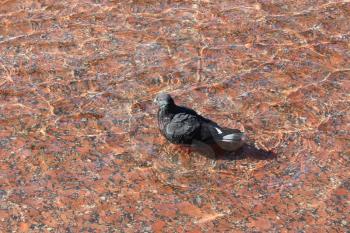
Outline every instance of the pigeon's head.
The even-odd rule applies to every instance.
[[[173,105],[174,103],[173,99],[172,98],[169,94],[165,93],[161,93],[159,94],[158,94],[154,100],[155,103],[160,107],[164,107],[168,105]]]

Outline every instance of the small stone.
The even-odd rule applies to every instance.
[[[0,199],[3,199],[7,194],[5,190],[0,190]]]
[[[160,220],[156,221],[152,226],[153,230],[155,233],[160,232],[162,232],[162,230],[166,224],[164,221]]]
[[[196,196],[195,201],[195,205],[196,203],[199,207],[202,203],[202,198],[200,196]]]

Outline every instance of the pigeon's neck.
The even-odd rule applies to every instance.
[[[173,112],[176,108],[176,105],[174,103],[170,103],[166,105],[160,107],[160,110],[164,112],[169,113]]]

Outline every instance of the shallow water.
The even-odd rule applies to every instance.
[[[0,208],[0,231],[5,232],[80,232],[289,232],[345,232],[350,226],[349,120],[350,66],[350,3],[346,1],[181,1],[26,1],[4,0],[0,7]],[[171,93],[177,102],[193,108],[224,126],[242,129],[256,145],[266,151],[272,151],[275,157],[261,156],[255,149],[239,157],[213,158],[169,144],[160,136],[156,124],[156,109],[152,102],[155,95],[164,91]]]

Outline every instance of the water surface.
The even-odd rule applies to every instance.
[[[48,1],[7,0],[0,3],[0,227],[2,232],[249,232],[345,232],[349,227],[349,195],[350,185],[349,161],[350,25],[350,5],[348,1],[178,1]],[[158,92],[170,92],[177,102],[193,108],[224,126],[244,130],[257,146],[276,155],[273,159],[262,158],[253,153],[234,159],[215,159],[171,145],[161,138],[156,125],[156,109],[151,102]]]

